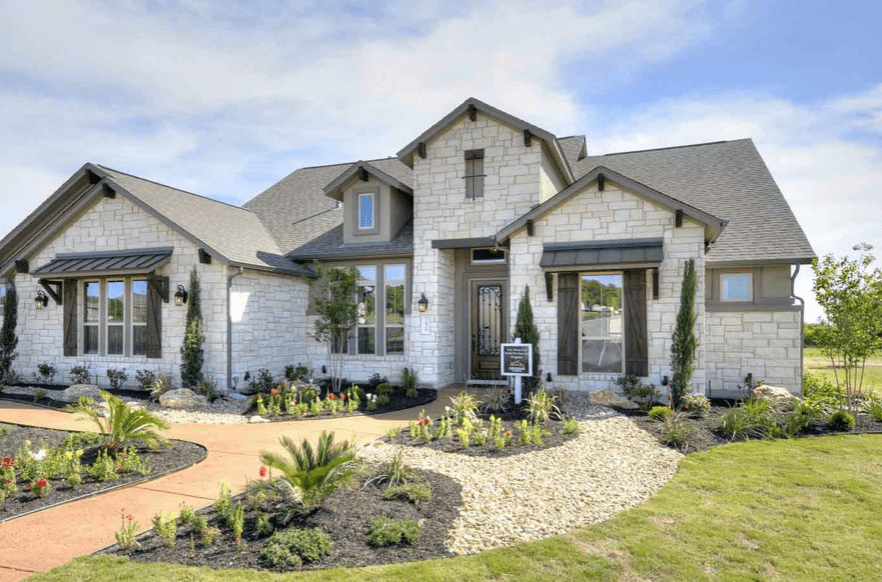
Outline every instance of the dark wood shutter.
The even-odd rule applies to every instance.
[[[624,274],[625,332],[626,373],[640,377],[648,377],[648,350],[646,270],[626,270]]]
[[[158,287],[149,283],[148,287],[146,337],[146,354],[148,358],[162,358],[162,337],[161,333],[162,325],[162,309],[163,299]],[[163,278],[157,277],[157,279],[167,279],[167,277]]]
[[[558,276],[558,360],[557,371],[558,375],[578,375],[579,325],[579,279],[576,273],[563,273]]]
[[[78,281],[74,280],[65,280],[63,284],[63,352],[65,357],[76,357],[78,354],[77,336],[78,338],[77,315],[77,287]]]

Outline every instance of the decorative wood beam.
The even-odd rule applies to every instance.
[[[169,278],[164,276],[157,276],[152,274],[147,277],[148,284],[155,289],[162,299],[164,303],[169,303]]]
[[[469,118],[472,122],[476,121],[477,115],[477,109],[474,105],[470,105],[468,108],[468,112]]]
[[[199,261],[202,264],[211,264],[212,258],[210,254],[203,249],[200,248],[198,251]]]
[[[102,178],[95,173],[91,170],[86,170],[86,174],[89,184],[94,185],[100,182]]]
[[[599,173],[601,174],[598,174],[598,191],[602,191],[601,192],[605,190],[605,176],[603,173]]]
[[[678,227],[676,228],[682,227],[683,223],[683,214],[684,214],[682,209],[677,209],[675,213],[675,227]]]
[[[528,236],[530,237],[534,236],[534,222],[532,219],[528,219],[526,223],[526,231]]]
[[[116,194],[114,189],[105,182],[102,186],[103,196],[108,199],[114,199]]]
[[[545,282],[547,298],[548,302],[551,302],[553,299],[553,275],[549,272],[545,272],[544,277],[545,275]]]
[[[361,180],[361,181],[366,182],[369,180],[369,175],[367,169],[363,167],[359,169],[359,176]]]
[[[417,152],[419,156],[420,157],[425,159],[427,157],[426,152],[426,146],[424,142],[420,142],[417,147]]]
[[[523,132],[524,142],[525,147],[531,147],[532,135],[532,134],[529,129],[525,129]]]
[[[18,274],[25,274],[29,273],[29,264],[28,260],[24,259],[16,259],[15,262],[16,270]]]
[[[63,304],[62,297],[62,291],[63,281],[52,281],[40,279],[38,283],[55,302],[59,306]]]

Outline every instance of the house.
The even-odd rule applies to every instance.
[[[28,375],[45,360],[65,371],[86,361],[101,376],[106,369],[149,369],[178,378],[185,309],[173,300],[194,267],[201,280],[207,376],[231,390],[262,367],[281,375],[285,365],[303,362],[319,373],[327,362],[327,348],[310,337],[316,316],[311,309],[309,280],[313,261],[358,269],[360,317],[345,350],[345,377],[364,380],[375,373],[397,379],[405,366],[417,371],[421,384],[438,387],[458,382],[499,382],[499,344],[510,340],[519,303],[528,285],[540,342],[542,374],[554,385],[576,390],[604,388],[625,372],[659,385],[670,373],[670,348],[685,261],[694,259],[698,276],[696,391],[720,395],[737,389],[747,376],[800,391],[803,305],[792,289],[799,269],[816,255],[751,139],[590,156],[585,135],[561,138],[476,99],[468,99],[390,158],[300,169],[238,208],[94,164],[86,164],[28,218],[0,242],[0,279],[13,281],[19,293],[19,372]],[[50,299],[45,309],[36,309],[37,295]]]

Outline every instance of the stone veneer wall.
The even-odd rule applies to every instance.
[[[119,194],[115,199],[103,198],[29,259],[32,270],[50,262],[57,253],[108,251],[143,248],[174,247],[171,261],[156,272],[170,277],[170,295],[180,283],[187,288],[191,269],[196,266],[202,289],[202,306],[205,323],[205,375],[224,388],[226,375],[226,331],[224,267],[215,262],[210,265],[199,264],[197,246]],[[56,382],[67,382],[70,369],[85,362],[89,364],[93,377],[100,385],[109,386],[105,372],[109,368],[125,369],[130,378],[125,387],[135,387],[134,370],[148,369],[160,374],[170,374],[174,384],[180,384],[180,349],[184,335],[185,307],[175,307],[173,298],[162,306],[162,359],[149,359],[145,357],[82,355],[75,357],[63,357],[63,308],[52,301],[46,309],[36,310],[33,299],[40,288],[37,279],[28,274],[20,274],[14,279],[19,293],[18,333],[19,337],[18,358],[12,367],[26,379],[31,378],[40,362],[54,363],[59,371]],[[82,286],[78,285],[78,316],[82,322],[83,309]]]
[[[706,313],[707,376],[711,381],[712,392],[717,393],[722,390],[729,395],[737,393],[747,374],[751,372],[756,381],[762,380],[770,385],[783,387],[795,394],[801,393],[802,364],[801,329],[801,311],[797,309],[769,311],[714,311]]]
[[[547,302],[543,270],[539,266],[544,243],[662,237],[664,241],[664,260],[660,266],[659,299],[652,299],[651,277],[647,277],[647,318],[649,349],[649,378],[644,380],[660,386],[661,376],[670,375],[669,361],[672,333],[679,304],[684,259],[694,258],[698,277],[696,305],[698,318],[696,332],[699,340],[693,384],[697,391],[704,392],[705,378],[704,305],[704,228],[686,217],[681,228],[674,227],[675,216],[672,211],[645,200],[607,180],[605,192],[599,192],[595,181],[567,202],[535,222],[535,236],[528,237],[525,230],[518,231],[511,240],[510,313],[514,322],[525,285],[530,285],[532,306],[539,333],[543,373],[552,372],[552,385],[574,390],[589,390],[609,387],[618,374],[581,374],[577,376],[557,376],[557,276],[554,277],[554,300]]]

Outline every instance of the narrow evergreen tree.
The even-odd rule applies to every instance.
[[[9,375],[12,369],[12,363],[17,357],[16,350],[18,343],[18,339],[15,331],[17,324],[17,307],[18,303],[16,290],[14,284],[8,285],[6,294],[3,300],[3,323],[0,329],[0,383],[5,382]]]
[[[685,265],[681,291],[680,306],[672,339],[671,365],[673,377],[670,387],[671,405],[675,409],[680,407],[684,395],[687,390],[691,391],[691,380],[694,369],[694,355],[697,345],[697,341],[694,330],[695,323],[697,318],[695,305],[697,282],[697,278],[693,259],[689,259]]]
[[[514,333],[515,338],[521,337],[522,343],[532,344],[533,356],[533,376],[528,378],[523,378],[523,385],[528,395],[532,393],[541,383],[540,359],[539,350],[539,334],[533,320],[533,314],[530,301],[529,292],[529,286],[526,286],[519,306]]]
[[[181,350],[182,359],[181,372],[182,386],[186,388],[195,387],[203,378],[202,370],[204,362],[204,353],[203,344],[205,339],[203,333],[203,324],[201,308],[201,290],[195,266],[190,275],[185,333],[184,341]]]

